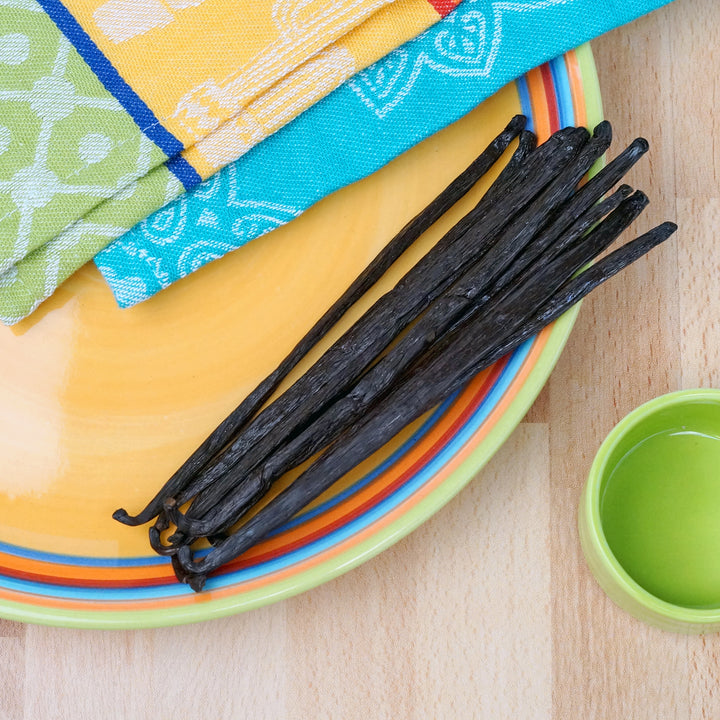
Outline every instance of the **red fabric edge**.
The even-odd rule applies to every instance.
[[[428,0],[429,4],[436,10],[441,17],[444,17],[457,7],[460,1],[461,0]]]

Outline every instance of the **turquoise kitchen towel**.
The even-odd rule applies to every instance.
[[[121,306],[127,307],[140,302],[211,261],[294,218],[330,192],[370,174],[418,142],[455,121],[499,89],[527,71],[611,29],[665,4],[669,0],[464,0],[455,11],[415,40],[407,43],[357,75],[220,173],[144,220],[97,255],[95,261]]]

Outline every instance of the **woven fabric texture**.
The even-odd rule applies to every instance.
[[[362,69],[439,20],[455,3],[438,0],[258,0],[240,5],[229,0],[0,0],[0,183],[0,316],[8,324],[27,315],[81,264],[144,217],[240,157]]]
[[[210,180],[148,218],[96,256],[96,263],[123,308],[140,302],[212,260],[285,223],[334,190],[370,174],[403,151],[456,120],[514,78],[608,30],[664,4],[666,0],[540,0],[520,2],[498,2],[494,0],[464,0],[457,9],[432,28],[357,75],[308,111]]]

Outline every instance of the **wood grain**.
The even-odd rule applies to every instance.
[[[378,719],[453,718],[613,719],[720,718],[720,636],[686,637],[649,628],[623,613],[605,597],[587,570],[579,548],[576,526],[577,501],[592,458],[605,433],[629,410],[653,396],[681,387],[720,386],[720,330],[717,307],[720,285],[719,93],[720,5],[714,0],[677,0],[669,6],[593,42],[607,117],[614,123],[617,149],[641,132],[652,142],[649,158],[634,170],[630,182],[648,193],[652,201],[642,227],[672,218],[681,226],[676,239],[586,300],[571,339],[547,386],[528,417],[476,481],[418,531],[358,569],[299,597],[247,614],[188,627],[134,632],[80,632],[0,622],[0,717],[4,720],[185,717],[302,720],[307,718]]]

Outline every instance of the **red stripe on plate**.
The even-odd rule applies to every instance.
[[[546,97],[551,133],[553,133],[560,129],[560,122],[557,102],[555,97],[557,97],[551,71],[549,64],[545,63],[540,68],[541,74]]]

